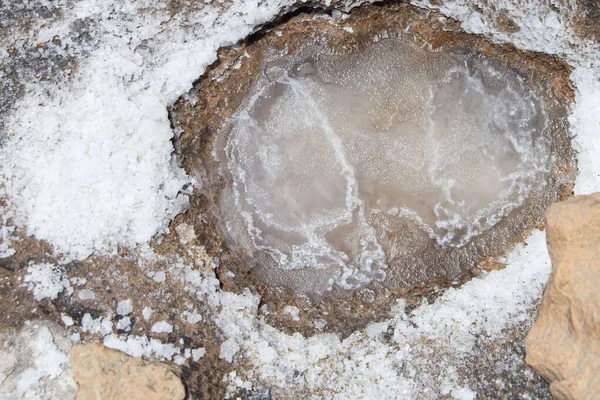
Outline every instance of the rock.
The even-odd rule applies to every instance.
[[[109,400],[113,399],[146,400],[175,400],[184,399],[186,395],[184,386],[180,379],[165,365],[157,364],[128,356],[121,352],[109,349],[99,344],[74,345],[70,353],[73,377],[78,385],[76,400]]]
[[[557,399],[597,399],[600,392],[600,290],[600,217],[600,193],[587,196],[580,196],[554,205],[547,211],[547,242],[552,261],[553,271],[545,291],[538,319],[529,333],[526,342],[526,362],[550,383],[551,394]]]

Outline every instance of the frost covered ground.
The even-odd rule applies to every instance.
[[[36,301],[72,293],[82,301],[91,300],[95,293],[76,289],[83,281],[72,279],[73,270],[65,267],[71,260],[82,260],[91,255],[107,256],[125,248],[143,260],[159,258],[146,245],[155,234],[167,231],[170,220],[187,206],[187,194],[197,180],[180,169],[173,157],[172,133],[166,107],[185,92],[215,58],[217,49],[237,42],[296,2],[287,1],[182,2],[64,0],[56,1],[0,3],[0,77],[5,91],[0,96],[0,180],[0,259],[9,259],[21,244],[16,232],[22,230],[54,247],[56,263],[28,265],[26,285]],[[157,285],[167,279],[182,282],[188,292],[211,311],[210,317],[224,335],[219,357],[234,364],[224,383],[231,395],[241,389],[270,389],[273,397],[334,398],[474,398],[479,389],[468,377],[465,360],[474,355],[480,343],[507,340],[505,329],[531,323],[532,313],[551,270],[543,232],[537,231],[507,257],[505,269],[484,274],[407,314],[400,300],[386,321],[372,325],[343,339],[332,333],[307,338],[278,331],[256,317],[260,299],[249,292],[240,295],[221,291],[211,268],[218,260],[179,261],[151,275]],[[559,55],[575,68],[571,77],[577,94],[569,121],[579,157],[578,195],[600,190],[600,63],[598,44],[575,33],[572,18],[577,12],[575,3],[565,6],[544,1],[501,0],[490,6],[463,0],[436,6],[417,0],[416,5],[438,9],[445,15],[461,22],[465,31],[485,35],[500,43],[510,42],[523,49]],[[117,307],[118,328],[110,316],[84,317],[79,326],[67,317],[62,320],[69,333],[58,329],[23,327],[18,345],[3,338],[6,355],[0,362],[0,395],[9,398],[54,398],[57,389],[72,393],[66,358],[67,341],[79,341],[79,332],[93,331],[105,344],[136,356],[146,356],[176,362],[202,362],[203,349],[180,346],[127,333],[128,303]],[[519,29],[499,30],[492,16],[501,9]],[[167,333],[172,327],[172,321],[153,320],[155,334]],[[10,361],[28,354],[30,367],[20,370]],[[185,317],[201,323],[193,310]],[[346,12],[351,3],[337,5]],[[208,266],[201,274],[196,266]]]

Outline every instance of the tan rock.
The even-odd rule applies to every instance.
[[[547,241],[553,267],[552,276],[546,288],[538,319],[528,335],[526,343],[526,361],[542,376],[550,382],[551,393],[555,399],[600,399],[600,193],[588,196],[581,196],[553,205],[546,214],[547,226]]]
[[[73,377],[78,385],[76,400],[120,400],[124,399],[133,400],[180,400],[185,398],[185,387],[179,378],[165,365],[148,362],[105,347],[99,344],[74,345],[70,353]]]

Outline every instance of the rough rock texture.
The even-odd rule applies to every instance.
[[[18,328],[9,328],[0,325],[0,399],[6,400],[13,399],[73,399],[76,392],[76,384],[71,375],[68,353],[72,345],[67,335],[68,331],[59,325],[37,319],[33,319],[30,324],[23,324]]]
[[[165,365],[156,364],[128,356],[123,353],[109,349],[99,344],[88,344],[86,345],[75,345],[71,351],[70,356],[72,368],[72,374],[78,385],[77,400],[84,400],[92,399],[103,400],[118,399],[163,400],[171,399],[175,400],[184,399],[186,395],[185,388],[180,379]]]
[[[600,18],[600,0],[579,0],[575,3],[578,11],[575,14],[575,30],[578,35],[585,39],[591,39],[596,40],[600,39],[600,26],[599,22]]]
[[[547,214],[547,240],[553,266],[553,274],[547,286],[538,319],[528,335],[526,345],[527,352],[526,361],[541,375],[551,383],[550,388],[552,395],[558,399],[597,399],[600,392],[600,294],[600,250],[598,246],[600,239],[600,193],[587,196],[579,196],[570,200],[552,205]]]

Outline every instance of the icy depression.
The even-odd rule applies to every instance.
[[[234,241],[261,259],[261,263],[285,270],[308,270],[322,277],[315,290],[327,289],[334,283],[349,290],[386,277],[389,260],[408,252],[425,235],[442,247],[463,247],[522,204],[534,188],[544,187],[551,163],[547,140],[541,133],[549,120],[543,104],[517,73],[500,65],[471,55],[427,51],[400,39],[385,39],[372,44],[363,51],[349,55],[322,55],[317,48],[303,50],[300,55],[280,58],[266,67],[245,105],[230,122],[230,133],[222,154],[233,180],[232,192],[221,199],[221,207],[230,218],[226,228]]]
[[[454,24],[405,5],[394,5],[383,14],[380,7],[360,7],[338,23],[322,16],[301,13],[275,27],[268,27],[248,40],[221,50],[217,61],[170,110],[185,170],[199,180],[190,212],[200,216],[205,243],[219,250],[220,265],[218,275],[224,290],[236,291],[244,287],[255,288],[262,297],[266,312],[291,303],[315,318],[334,318],[346,327],[373,305],[383,311],[395,299],[437,286],[459,285],[479,270],[502,265],[502,256],[542,224],[545,210],[552,203],[571,194],[577,166],[568,127],[568,110],[572,99],[568,65],[553,56],[518,51],[463,32]]]

